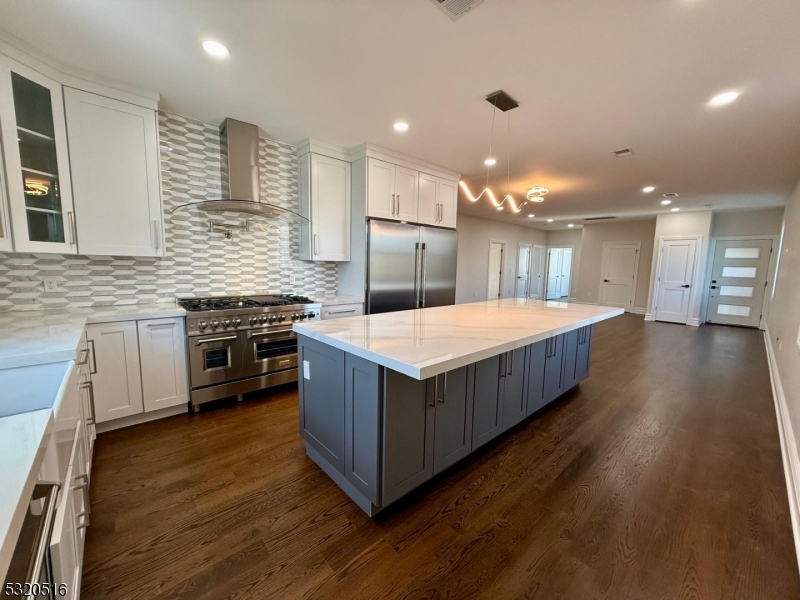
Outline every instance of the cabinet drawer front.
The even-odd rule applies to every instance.
[[[353,316],[358,316],[363,315],[363,303],[357,303],[355,304],[347,304],[323,307],[321,313],[321,317],[323,320],[328,319],[332,319],[343,318]]]

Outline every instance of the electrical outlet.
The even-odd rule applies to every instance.
[[[61,291],[57,278],[53,277],[43,277],[44,289],[45,292],[56,292]]]

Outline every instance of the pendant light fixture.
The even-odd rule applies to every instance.
[[[477,196],[473,195],[466,183],[462,180],[459,184],[470,202],[476,202],[486,195],[497,210],[504,210],[506,203],[512,213],[519,213],[528,202],[518,202],[510,193],[510,118],[509,111],[520,105],[506,93],[501,90],[486,97],[487,101],[493,105],[492,123],[488,158],[484,161],[487,166],[486,183],[484,188]],[[498,108],[502,111],[507,113],[507,158],[507,173],[506,192],[499,202],[489,186],[490,180],[490,168],[497,162],[492,156],[493,141],[496,112]]]

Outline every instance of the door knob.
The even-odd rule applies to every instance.
[[[688,284],[684,284],[680,286],[683,288],[690,288],[690,285]]]
[[[606,279],[604,279],[604,282],[610,282],[610,280]]]

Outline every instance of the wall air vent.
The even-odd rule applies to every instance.
[[[456,21],[476,7],[483,3],[485,0],[430,0],[435,5],[453,21]]]
[[[593,221],[608,220],[618,218],[615,216],[602,216],[600,217],[595,217],[585,218],[582,220],[587,221]]]
[[[665,198],[674,198],[679,196],[679,194],[677,193],[671,192],[673,193],[666,193],[662,196]]]
[[[617,150],[612,153],[617,157],[628,157],[633,155],[634,153],[631,148],[622,148],[624,149]]]

